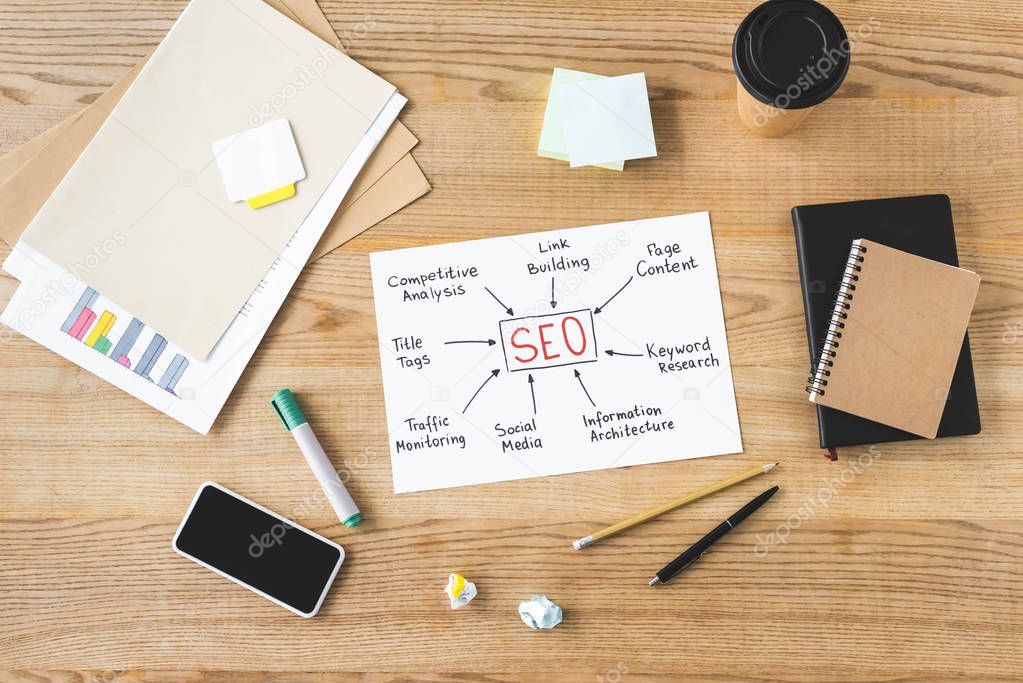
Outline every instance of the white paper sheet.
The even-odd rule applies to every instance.
[[[207,433],[320,238],[357,175],[407,100],[395,94],[273,265],[218,344],[204,361],[189,355],[116,304],[103,296],[26,244],[19,241],[4,264],[4,269],[23,282],[0,317],[0,321],[200,433]],[[115,319],[109,329],[101,328],[104,313]],[[75,325],[80,321],[86,328],[84,332]],[[109,346],[99,341],[98,336],[107,339]]]
[[[622,76],[566,83],[560,87],[564,132],[571,168],[656,156],[656,148],[644,73],[636,73]]]
[[[739,452],[742,448],[708,213],[701,213],[370,254],[395,492],[406,492]]]

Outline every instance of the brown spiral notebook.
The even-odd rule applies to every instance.
[[[936,436],[980,281],[978,274],[890,248],[864,238],[853,242],[820,358],[809,387],[811,401],[931,439]]]

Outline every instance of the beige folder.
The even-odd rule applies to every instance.
[[[142,68],[143,60],[85,109],[27,142],[0,158],[0,237],[12,246],[19,240],[25,229],[87,145]],[[399,120],[391,127],[362,171],[326,230],[312,258],[319,258],[431,190],[429,184],[409,152],[419,142]],[[338,43],[332,27],[314,0],[263,0],[269,5],[297,21],[326,42]]]
[[[23,234],[23,240],[141,318],[194,356],[205,358],[395,91],[393,87],[260,0],[192,0],[83,153]],[[294,198],[258,210],[228,201],[211,146],[215,141],[277,117],[289,119],[307,172]]]
[[[387,173],[352,202],[343,204],[338,219],[331,223],[328,234],[323,236],[311,255],[311,260],[319,258],[335,248],[338,243],[342,243],[353,238],[363,230],[362,226],[376,224],[429,191],[430,186],[411,154],[406,154]]]
[[[977,274],[863,239],[854,241],[821,357],[811,385],[810,401],[929,438],[936,437],[980,282]]]

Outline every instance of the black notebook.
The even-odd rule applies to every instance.
[[[817,356],[822,347],[832,315],[835,299],[845,268],[853,240],[863,238],[906,252],[954,266],[959,266],[949,197],[943,195],[920,196],[794,207],[792,211],[812,368],[816,366]],[[968,334],[964,339],[937,435],[941,437],[977,434],[981,429],[978,403]],[[821,447],[826,448],[907,440],[921,438],[910,433],[824,406],[816,405]]]

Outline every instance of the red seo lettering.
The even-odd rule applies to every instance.
[[[508,371],[513,372],[594,362],[598,359],[592,312],[588,309],[504,320],[499,323],[503,350]]]

